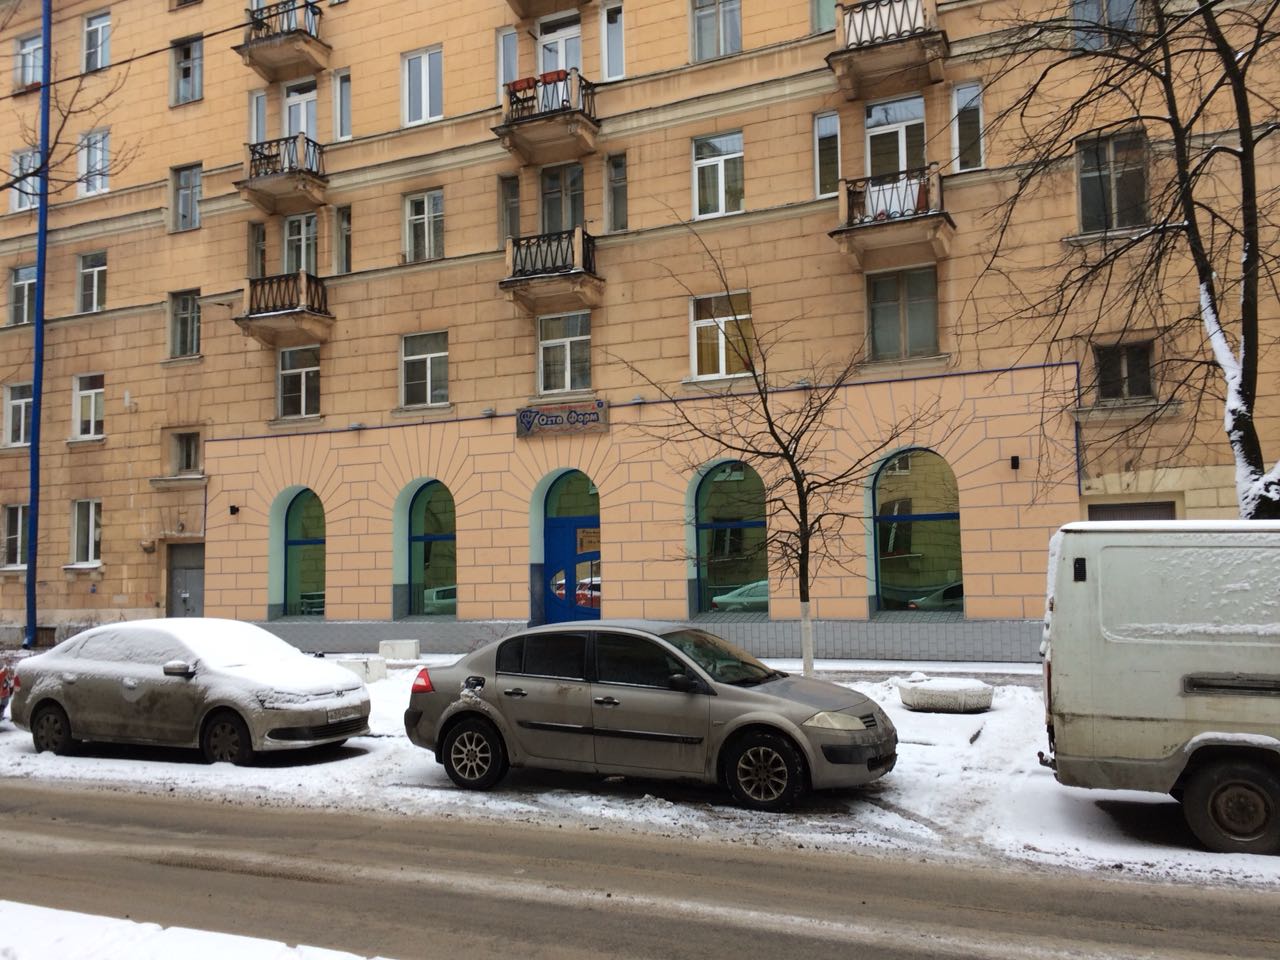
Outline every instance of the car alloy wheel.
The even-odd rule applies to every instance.
[[[440,755],[447,774],[457,786],[474,790],[488,790],[506,774],[508,763],[505,746],[497,729],[487,720],[478,716],[469,716],[450,728],[443,741]]]
[[[744,792],[754,801],[761,804],[773,804],[786,790],[789,778],[786,762],[778,752],[769,746],[756,745],[743,752],[737,763],[737,776]]]
[[[763,731],[750,731],[734,740],[727,746],[722,769],[733,797],[741,806],[768,812],[778,812],[791,808],[805,788],[804,764],[797,747],[784,735]]]
[[[467,730],[453,740],[450,751],[450,757],[455,769],[467,780],[481,780],[489,770],[493,762],[493,755],[488,739],[476,731]]]

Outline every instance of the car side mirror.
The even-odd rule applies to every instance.
[[[669,688],[678,692],[689,693],[697,691],[699,687],[698,681],[684,673],[677,673],[670,676],[668,682]]]
[[[166,662],[163,666],[163,672],[165,676],[181,677],[187,679],[193,677],[195,673],[194,667],[185,661],[181,660],[173,660]]]

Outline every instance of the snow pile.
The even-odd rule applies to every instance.
[[[905,680],[899,680],[897,684],[899,696],[903,705],[910,710],[961,713],[982,712],[991,708],[993,688],[980,680],[961,678],[931,678],[917,671]]]

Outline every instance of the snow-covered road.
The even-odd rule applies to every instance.
[[[431,754],[412,746],[403,734],[402,715],[416,669],[399,669],[372,685],[372,736],[355,739],[336,755],[272,755],[253,768],[203,765],[195,751],[141,750],[95,744],[68,758],[34,753],[29,735],[0,721],[0,776],[86,782],[114,791],[165,792],[248,804],[580,824],[782,846],[875,849],[981,861],[1001,860],[1193,883],[1280,883],[1280,858],[1208,854],[1197,849],[1172,799],[1148,794],[1088,791],[1062,787],[1036,760],[1036,750],[1044,749],[1043,706],[1038,689],[1019,685],[997,686],[991,712],[975,715],[921,714],[903,709],[893,681],[849,684],[879,702],[897,725],[900,738],[899,762],[891,775],[863,791],[820,794],[807,798],[792,815],[765,815],[738,810],[721,791],[691,786],[515,771],[493,792],[479,795],[455,789]]]

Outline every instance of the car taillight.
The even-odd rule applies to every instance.
[[[909,609],[914,610],[919,609],[918,605],[915,601],[911,601],[906,604],[908,610]]]
[[[426,693],[435,692],[429,674],[428,669],[424,667],[418,673],[413,683],[411,693]]]

